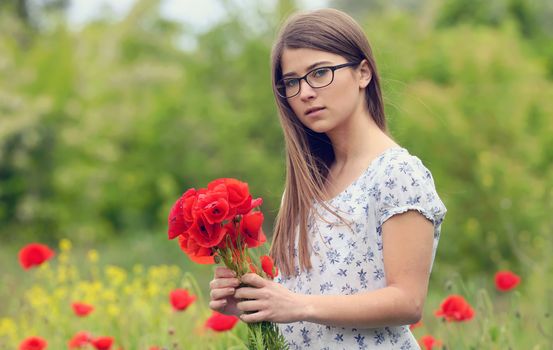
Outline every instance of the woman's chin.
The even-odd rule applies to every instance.
[[[317,122],[315,123],[310,123],[307,125],[305,126],[308,128],[312,131],[318,133],[327,133],[330,129],[330,128],[322,123]]]

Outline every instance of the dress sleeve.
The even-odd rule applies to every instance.
[[[379,228],[383,225],[385,221],[394,215],[403,213],[409,210],[415,210],[419,212],[434,224],[435,229],[439,227],[445,217],[447,210],[437,193],[431,173],[422,163],[418,157],[411,155],[403,155],[399,157],[391,159],[389,163],[385,165],[378,182],[376,184],[378,187],[377,191],[379,195],[376,199],[376,212]]]

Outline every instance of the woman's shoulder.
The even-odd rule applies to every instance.
[[[419,157],[410,153],[407,149],[403,149],[392,152],[385,158],[379,166],[368,194],[374,200],[377,211],[379,226],[391,216],[412,209],[419,211],[437,226],[442,222],[447,210],[437,192],[432,174]]]
[[[376,165],[375,170],[376,179],[384,179],[392,177],[420,177],[428,179],[433,179],[430,171],[419,157],[413,154],[405,147],[397,146],[399,147],[392,147],[385,152],[384,156],[380,158]]]

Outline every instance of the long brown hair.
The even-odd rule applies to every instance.
[[[287,19],[281,29],[272,49],[272,84],[285,141],[286,155],[286,176],[284,193],[279,211],[276,217],[270,254],[274,259],[276,264],[285,275],[291,275],[295,269],[293,256],[298,224],[299,228],[298,247],[299,269],[311,269],[310,252],[307,231],[307,221],[310,209],[315,201],[344,222],[342,217],[329,207],[324,201],[325,192],[323,190],[330,166],[335,158],[331,142],[326,134],[313,132],[301,123],[285,98],[279,97],[275,84],[282,78],[281,60],[284,49],[308,48],[337,54],[345,58],[350,62],[360,62],[365,58],[368,62],[373,77],[365,90],[366,101],[369,113],[378,127],[387,134],[387,129],[379,78],[370,45],[360,26],[348,15],[336,9],[322,9],[309,12],[297,12]]]

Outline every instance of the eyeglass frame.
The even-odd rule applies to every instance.
[[[333,73],[337,70],[346,67],[350,67],[360,65],[361,61],[357,62],[348,62],[341,64],[333,66],[323,66],[314,68],[301,77],[289,78],[284,78],[280,79],[276,85],[275,84],[277,94],[281,97],[288,99],[297,96],[301,91],[301,80],[305,80],[310,87],[314,89],[322,88],[328,86],[333,82],[335,74]],[[328,84],[321,86],[315,87],[311,85],[307,79],[308,75],[319,69],[330,69],[332,73],[332,78]],[[277,86],[286,80],[297,80],[299,88],[297,93],[291,96],[285,96],[281,95]]]

